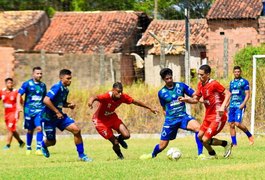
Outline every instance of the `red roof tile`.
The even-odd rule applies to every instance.
[[[15,35],[22,30],[36,23],[45,13],[44,11],[2,11],[4,12],[0,12],[0,36],[9,36],[11,37]]]
[[[168,47],[168,51],[166,51],[166,54],[180,54],[184,52],[185,48],[185,21],[183,20],[155,20],[151,22],[151,23],[141,39],[138,41],[137,45],[154,46],[149,52],[151,54],[160,54],[160,43],[153,37],[149,34],[149,32],[153,32],[161,42],[164,38],[164,42],[169,45],[167,45]],[[191,19],[190,22],[190,44],[193,45],[198,45],[205,46],[206,42],[207,24],[206,19]]]
[[[262,0],[216,0],[209,11],[207,15],[207,19],[211,20],[212,19],[245,19],[249,18],[254,19],[258,18],[261,14],[263,6],[262,4]]]
[[[39,50],[43,49],[47,52],[80,53],[89,53],[98,52],[100,46],[104,46],[105,53],[111,53],[119,51],[124,43],[127,39],[134,31],[137,27],[138,20],[138,16],[136,12],[116,11],[103,11],[101,12],[60,12],[56,13],[51,22],[50,26],[47,30],[42,38],[39,43],[35,46],[34,50]]]

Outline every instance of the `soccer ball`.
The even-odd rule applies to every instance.
[[[181,151],[177,148],[175,147],[170,148],[167,152],[167,157],[171,160],[176,160],[180,159],[181,155],[182,155]]]

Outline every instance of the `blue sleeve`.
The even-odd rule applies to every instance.
[[[53,100],[55,96],[56,96],[60,89],[60,86],[58,84],[54,84],[56,85],[53,85],[46,95],[48,97],[52,100]]]
[[[193,96],[191,95],[193,95],[195,91],[187,85],[184,83],[183,84],[185,94],[191,97]]]
[[[159,91],[158,94],[159,100],[162,107],[165,107],[165,103],[166,104],[164,100],[161,96],[161,91]]]
[[[21,96],[22,95],[25,93],[28,86],[28,81],[24,82],[18,92]]]
[[[232,87],[231,89],[232,85],[232,81],[231,81],[229,86],[229,90],[231,93]]]
[[[245,92],[246,90],[250,90],[249,86],[249,82],[246,80],[245,79],[245,84],[244,88]]]

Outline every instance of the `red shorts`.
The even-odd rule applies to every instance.
[[[206,115],[206,116],[200,128],[200,130],[204,132],[204,136],[210,139],[214,136],[218,134],[223,128],[227,120],[227,116],[225,113],[221,118],[216,114],[212,114],[210,115]]]
[[[16,123],[17,121],[15,117],[16,113],[15,112],[12,112],[5,114],[5,120],[6,126],[8,130],[13,132],[16,131]]]
[[[119,132],[119,128],[122,123],[123,123],[118,117],[116,114],[111,114],[113,115],[107,116],[108,117],[102,119],[95,116],[94,116],[92,120],[98,133],[103,137],[106,139],[110,139],[113,135],[113,133],[112,129],[117,130],[115,131]]]

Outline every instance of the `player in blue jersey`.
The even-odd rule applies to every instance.
[[[70,132],[74,135],[74,140],[78,154],[80,160],[88,162],[92,161],[92,159],[88,158],[84,151],[84,147],[80,129],[78,128],[73,119],[71,119],[68,115],[63,113],[62,108],[66,108],[75,109],[75,104],[67,102],[67,98],[69,91],[67,86],[70,86],[71,82],[72,75],[70,70],[66,69],[62,69],[59,74],[60,80],[58,83],[54,84],[48,92],[44,99],[44,104],[46,105],[42,112],[41,116],[44,124],[43,126],[43,130],[45,133],[46,139],[42,143],[42,152],[45,157],[49,158],[50,154],[47,148],[56,144],[56,127],[60,129],[61,131],[66,130]]]
[[[230,89],[231,95],[229,111],[229,117],[228,121],[230,125],[230,132],[233,145],[234,146],[238,145],[237,144],[236,133],[235,126],[242,130],[247,136],[251,145],[254,144],[254,139],[253,135],[249,132],[247,128],[242,122],[243,116],[246,106],[247,101],[249,100],[250,94],[249,82],[245,79],[241,77],[241,73],[242,73],[241,69],[239,66],[235,66],[233,70],[234,75],[234,79],[230,83]]]
[[[42,82],[41,81],[42,75],[42,71],[41,67],[34,67],[33,70],[32,75],[32,79],[29,80],[23,83],[21,87],[18,92],[17,99],[17,104],[18,112],[22,112],[21,101],[20,102],[21,97],[25,94],[24,107],[24,128],[27,129],[26,140],[26,144],[27,148],[26,153],[27,155],[31,154],[31,150],[32,150],[31,146],[33,137],[34,129],[38,130],[37,131],[36,138],[37,143],[36,150],[35,154],[39,155],[43,154],[41,152],[41,144],[43,137],[42,129],[41,126],[40,113],[43,109],[44,107],[43,100],[46,94],[46,85]]]
[[[175,140],[179,127],[180,129],[189,130],[195,132],[195,139],[197,144],[198,154],[199,159],[205,157],[202,153],[203,149],[203,145],[199,139],[198,136],[200,125],[195,119],[195,118],[186,113],[186,107],[184,102],[181,102],[177,99],[186,95],[192,97],[194,93],[194,90],[184,83],[180,82],[173,82],[172,74],[173,74],[172,70],[168,68],[165,68],[160,71],[161,78],[165,81],[165,86],[158,92],[158,96],[165,115],[165,121],[161,132],[160,143],[155,146],[151,154],[145,154],[140,157],[140,159],[149,159],[154,158],[168,146],[170,140]]]

